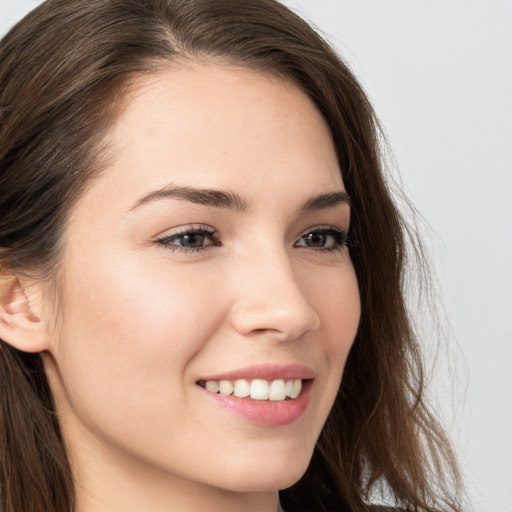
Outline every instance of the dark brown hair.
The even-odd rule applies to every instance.
[[[48,0],[13,28],[0,43],[0,279],[28,273],[52,281],[58,268],[60,243],[70,207],[90,180],[104,168],[101,141],[122,107],[130,81],[140,73],[150,73],[179,58],[198,59],[245,66],[289,79],[308,94],[325,118],[333,136],[346,189],[353,200],[350,249],[361,293],[362,315],[358,333],[348,360],[336,402],[319,440],[307,472],[297,484],[279,494],[286,511],[365,511],[374,490],[382,485],[393,503],[412,511],[460,510],[457,469],[448,441],[426,405],[420,351],[404,304],[404,275],[408,231],[390,195],[382,168],[380,130],[369,101],[350,70],[307,23],[275,0]],[[3,512],[68,512],[73,509],[73,480],[40,355],[23,353],[0,340],[0,504]]]

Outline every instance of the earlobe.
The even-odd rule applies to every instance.
[[[48,335],[45,323],[36,310],[36,305],[30,297],[28,286],[15,277],[4,278],[0,276],[0,338],[17,349],[26,352],[40,352],[48,349]]]

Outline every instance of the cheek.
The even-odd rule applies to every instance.
[[[361,310],[359,291],[355,274],[352,274],[344,283],[340,290],[335,300],[329,300],[327,297],[323,299],[328,302],[325,307],[329,318],[325,323],[329,332],[329,339],[332,341],[329,345],[329,349],[333,354],[339,356],[333,360],[338,362],[342,371],[347,355],[351,348],[357,332],[360,320]]]
[[[315,345],[318,358],[324,371],[317,379],[317,385],[319,392],[318,401],[319,405],[318,410],[313,419],[315,442],[322,429],[337,396],[345,365],[349,352],[352,347],[358,329],[361,311],[359,289],[354,270],[351,263],[347,263],[337,271],[316,279],[309,279],[310,285],[308,293],[315,305],[316,310],[320,317],[321,331],[313,341]]]
[[[187,390],[188,365],[210,337],[222,315],[219,301],[212,302],[208,292],[213,285],[188,274],[185,280],[156,265],[149,269],[133,263],[102,264],[98,261],[89,264],[95,272],[88,272],[85,260],[79,272],[69,271],[65,291],[65,298],[59,329],[59,340],[55,356],[64,390],[71,409],[85,423],[107,422],[108,418],[118,418],[117,423],[122,425],[124,420],[136,430],[144,421],[165,423],[186,413],[187,401],[182,399]]]
[[[324,349],[330,366],[338,368],[340,375],[346,358],[355,338],[359,324],[361,310],[359,290],[356,275],[351,263],[347,263],[335,274],[326,276],[323,282],[314,283],[314,287],[310,291],[310,295],[315,299],[316,309],[320,317],[325,343]]]

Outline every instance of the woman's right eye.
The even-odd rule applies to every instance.
[[[178,251],[189,252],[197,252],[206,250],[207,247],[212,246],[219,246],[220,242],[216,238],[216,232],[214,229],[206,227],[197,227],[191,226],[189,227],[180,229],[163,237],[159,238],[155,241],[158,245],[162,245],[169,249]]]

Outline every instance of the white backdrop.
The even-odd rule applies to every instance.
[[[408,194],[431,226],[434,236],[429,238],[447,314],[452,327],[452,364],[459,386],[446,389],[452,380],[441,374],[433,389],[441,399],[441,409],[463,461],[468,490],[475,512],[512,512],[512,266],[512,155],[512,0],[286,0],[287,4],[317,25],[340,51],[364,85],[386,129]],[[0,0],[0,35],[39,1],[34,0]]]

